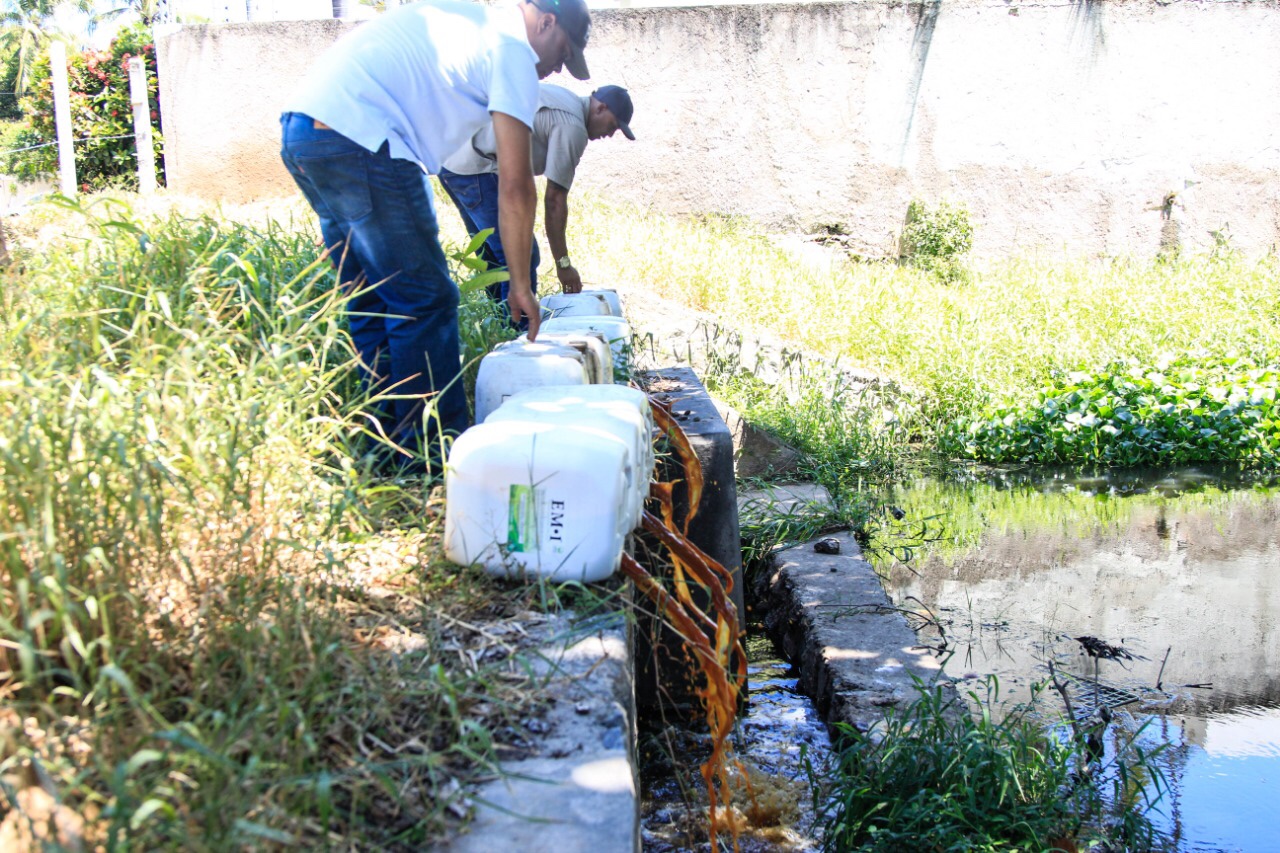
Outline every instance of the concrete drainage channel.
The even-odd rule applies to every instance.
[[[621,611],[575,626],[564,616],[552,617],[535,629],[541,646],[528,663],[545,681],[550,702],[542,718],[529,727],[527,757],[501,763],[502,776],[473,793],[474,819],[464,833],[434,849],[462,853],[488,853],[505,850],[602,853],[641,850],[640,791],[636,741],[638,708],[652,703],[655,674],[647,671],[650,644]],[[890,601],[851,534],[838,534],[839,554],[817,553],[812,542],[779,551],[765,597],[764,628],[791,663],[799,685],[826,723],[845,722],[865,729],[883,717],[886,708],[914,698],[913,676],[930,682],[938,669]],[[753,453],[750,428],[737,423],[732,433],[697,377],[687,368],[647,373],[650,393],[667,397],[699,456],[708,485],[690,538],[711,555],[740,570],[739,502],[762,500],[780,503],[823,500],[813,487],[782,487],[738,497],[734,477],[734,454]],[[743,607],[740,583],[735,602]]]

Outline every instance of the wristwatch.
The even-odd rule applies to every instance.
[[[567,269],[571,267],[571,261],[569,256],[565,255],[557,259],[556,263],[559,269]]]

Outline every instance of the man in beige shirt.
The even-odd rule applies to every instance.
[[[570,261],[566,237],[568,210],[567,198],[581,157],[589,141],[612,136],[619,129],[629,139],[635,139],[630,127],[634,106],[625,88],[604,85],[585,98],[555,85],[540,84],[540,98],[532,133],[533,173],[547,177],[544,195],[544,212],[547,240],[556,264],[555,269],[563,292],[574,293],[582,289],[581,277]],[[469,143],[447,158],[438,179],[455,204],[471,236],[487,228],[495,229],[480,251],[491,266],[506,268],[507,264],[498,227],[497,164],[493,130],[491,126],[476,133]],[[536,240],[532,241],[530,278],[536,293],[536,271],[540,261]],[[507,283],[491,286],[489,293],[497,300],[505,302]]]

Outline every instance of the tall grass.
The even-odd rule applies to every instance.
[[[1114,362],[1153,363],[1163,354],[1239,355],[1267,364],[1277,357],[1280,328],[1280,263],[1274,255],[1254,259],[1224,248],[1212,254],[1151,261],[1041,257],[997,261],[973,270],[969,281],[949,284],[924,271],[894,264],[846,261],[816,266],[786,249],[746,221],[721,217],[678,218],[587,197],[575,203],[575,237],[586,270],[607,265],[667,296],[716,314],[725,324],[747,333],[767,330],[812,353],[868,370],[899,383],[909,395],[907,433],[928,439],[993,405],[1026,402],[1055,375],[1078,369],[1095,370]]]
[[[0,290],[0,596],[0,811],[14,828],[35,823],[21,806],[32,789],[81,821],[80,840],[111,849],[229,849],[270,845],[418,848],[440,833],[457,798],[454,777],[490,760],[493,737],[470,709],[483,698],[498,716],[521,700],[512,680],[494,681],[483,666],[445,667],[438,658],[440,590],[457,599],[475,588],[475,579],[442,566],[434,539],[439,506],[369,476],[354,449],[365,430],[352,346],[341,324],[343,300],[308,227],[232,225],[212,216],[140,219],[116,201],[81,207],[66,202],[59,214],[76,237],[19,253]],[[407,525],[420,531],[398,536],[390,564],[379,560],[378,530]],[[372,639],[389,630],[418,638],[411,650],[393,655]],[[363,586],[374,578],[401,588],[396,604],[367,600]]]

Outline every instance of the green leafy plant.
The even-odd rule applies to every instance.
[[[914,200],[909,204],[901,239],[900,255],[905,263],[930,272],[945,282],[958,282],[967,280],[969,276],[963,260],[972,247],[973,228],[966,208],[943,202],[932,208],[921,201]]]
[[[137,162],[127,66],[130,57],[143,57],[146,73],[157,181],[164,184],[158,81],[154,46],[149,29],[139,24],[121,30],[108,49],[68,55],[68,74],[77,176],[82,191],[120,185],[133,188],[137,182]],[[19,102],[31,130],[23,140],[28,145],[51,142],[56,138],[53,95],[48,54],[44,54],[33,64],[29,94]],[[12,154],[11,171],[26,177],[56,172],[58,161],[57,146],[45,145]]]
[[[474,412],[474,392],[480,360],[498,344],[515,338],[519,333],[511,323],[508,309],[491,298],[485,288],[510,279],[506,269],[490,269],[488,264],[479,254],[484,242],[492,233],[493,229],[482,229],[465,246],[448,254],[452,273],[461,293],[458,316],[463,368],[462,379],[469,406]]]
[[[920,697],[906,706],[889,712],[883,725],[867,733],[843,724],[837,726],[840,748],[829,786],[815,801],[823,816],[826,851],[1065,851],[1103,844],[1102,849],[1149,849],[1156,834],[1147,814],[1155,804],[1133,785],[1135,767],[1159,776],[1146,753],[1132,743],[1107,768],[1091,762],[1083,744],[1065,734],[1054,734],[1030,716],[1030,707],[1015,708],[1000,718],[997,680],[990,678],[983,695],[970,691],[967,703],[938,687],[929,689],[919,684]]]
[[[838,362],[830,362],[789,349],[749,343],[742,334],[716,325],[701,328],[705,347],[697,354],[690,350],[686,360],[696,365],[708,388],[739,410],[752,425],[767,431],[803,453],[802,471],[836,495],[857,493],[862,483],[886,481],[904,460],[903,445],[915,418],[909,403],[891,383],[845,371]]]
[[[1243,357],[1214,357],[1198,354],[1164,359],[1154,364],[1112,363],[1100,371],[1072,371],[1038,392],[1030,404],[1001,407],[971,422],[955,442],[968,455],[991,462],[1090,463],[1118,466],[1216,461],[1271,467],[1280,459],[1280,409],[1276,403],[1280,370]]]

